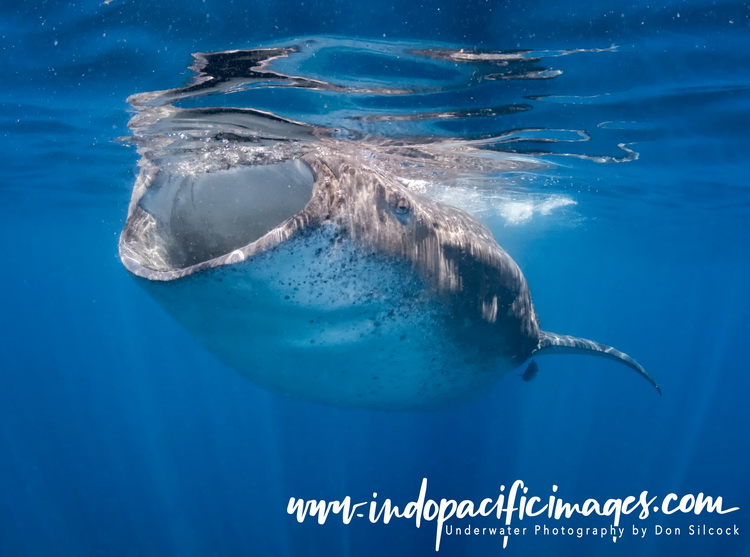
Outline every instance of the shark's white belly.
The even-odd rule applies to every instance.
[[[389,410],[436,407],[465,399],[489,386],[515,365],[501,358],[490,356],[454,338],[462,324],[428,291],[406,263],[386,259],[354,249],[348,240],[337,238],[334,227],[325,226],[301,238],[297,238],[249,260],[209,270],[167,283],[141,281],[172,315],[176,317],[201,344],[227,364],[261,386],[280,393],[331,405]]]

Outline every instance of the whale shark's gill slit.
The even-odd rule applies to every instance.
[[[140,206],[161,224],[160,239],[169,268],[180,269],[201,263],[229,253],[255,241],[303,209],[311,197],[313,176],[309,168],[300,160],[289,160],[281,163],[252,166],[244,166],[186,176],[166,173],[152,182]]]

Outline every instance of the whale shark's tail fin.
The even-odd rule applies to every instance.
[[[585,354],[603,357],[618,361],[632,368],[653,385],[661,395],[662,392],[658,384],[638,362],[628,355],[612,347],[589,340],[571,336],[541,331],[539,345],[532,355],[551,353],[562,353]]]

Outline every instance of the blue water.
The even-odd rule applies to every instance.
[[[568,502],[674,493],[719,495],[736,512],[622,517],[627,534],[614,545],[610,538],[533,535],[533,525],[600,527],[609,521],[583,516],[564,521],[527,518],[514,524],[530,528],[530,534],[511,539],[504,550],[500,536],[444,536],[439,555],[750,555],[748,508],[750,504],[746,344],[750,328],[750,232],[750,162],[750,8],[742,2],[516,2],[350,3],[346,2],[254,3],[199,1],[147,3],[113,0],[110,4],[34,2],[0,5],[0,44],[5,57],[0,95],[2,277],[0,363],[0,555],[357,556],[434,554],[435,523],[415,527],[413,521],[298,523],[285,512],[289,498],[368,501],[374,494],[404,504],[417,497],[422,478],[429,478],[429,497],[480,500],[521,479],[532,494],[547,497],[553,484]],[[540,373],[530,384],[508,375],[491,392],[458,408],[429,413],[387,413],[329,408],[266,393],[224,366],[199,346],[137,286],[118,260],[117,245],[137,167],[134,147],[116,138],[130,136],[128,95],[182,86],[190,77],[190,54],[277,44],[304,36],[545,53],[542,66],[564,72],[552,79],[493,82],[490,87],[423,97],[425,112],[478,106],[525,105],[528,109],[504,115],[419,124],[419,132],[462,138],[520,130],[585,131],[587,142],[509,142],[500,149],[548,163],[538,170],[501,177],[507,189],[473,198],[460,190],[455,199],[477,213],[525,271],[543,328],[608,341],[638,358],[664,388],[662,398],[632,372],[606,361],[572,356],[539,357]],[[358,56],[317,68],[353,84],[414,78],[415,67],[393,68],[381,60]],[[327,113],[315,103],[299,108],[290,92],[253,99],[288,116]],[[362,100],[348,108],[363,115],[404,112],[395,98]],[[689,536],[688,525],[739,526],[740,536]],[[621,163],[596,162],[595,157],[623,157],[622,142],[639,156]],[[497,525],[491,518],[453,520],[454,527]],[[545,213],[537,204],[551,196],[572,201]],[[679,536],[654,535],[656,525],[682,529]],[[650,529],[643,540],[630,533],[633,524]],[[596,51],[552,56],[579,48]]]

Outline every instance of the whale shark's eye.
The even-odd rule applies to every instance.
[[[408,199],[403,197],[399,197],[395,202],[393,206],[395,213],[399,215],[404,215],[408,214],[411,210],[411,205]]]

